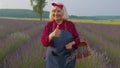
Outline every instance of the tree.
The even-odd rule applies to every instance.
[[[33,8],[33,11],[39,16],[41,21],[42,21],[43,8],[44,8],[46,4],[46,0],[31,0],[31,4]]]

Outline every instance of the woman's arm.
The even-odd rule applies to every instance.
[[[47,23],[44,28],[41,36],[41,41],[43,45],[43,46],[47,47],[52,45],[53,43],[54,42],[50,39],[49,35],[51,31],[51,27],[49,23]]]
[[[80,44],[80,37],[76,29],[75,25],[71,22],[71,28],[72,32],[71,30],[73,37],[73,41],[75,42],[73,47],[76,49],[77,49]]]
[[[72,41],[65,46],[67,50],[68,49],[71,49],[73,46],[76,50],[80,44],[80,38],[78,33],[75,27],[74,23],[73,23],[69,21],[65,21],[68,23],[66,24],[67,26],[68,31],[72,34],[73,38],[73,41]]]

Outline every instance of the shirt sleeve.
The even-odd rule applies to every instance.
[[[80,44],[80,37],[76,29],[74,24],[72,22],[71,24],[71,28],[72,32],[71,30],[73,37],[73,41],[75,41],[75,45],[73,46],[76,50]]]
[[[43,46],[47,47],[52,45],[53,43],[53,41],[51,41],[53,40],[49,41],[49,35],[51,31],[50,29],[51,29],[49,25],[50,24],[46,24],[42,32],[41,39],[41,43],[42,41]]]

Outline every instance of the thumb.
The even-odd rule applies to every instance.
[[[55,31],[59,29],[59,25],[57,25],[57,28],[56,26]]]
[[[58,24],[56,28],[59,29],[59,25]]]

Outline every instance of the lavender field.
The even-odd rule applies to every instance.
[[[37,20],[26,20],[8,19],[0,19],[0,68],[44,68],[44,60],[42,56],[44,53],[45,55],[45,49],[47,49],[43,47],[40,41],[40,39],[41,33],[43,28],[46,23],[46,21],[41,22]],[[79,33],[81,37],[87,39],[89,43],[92,50],[92,55],[87,58],[79,60],[77,60],[76,68],[120,68],[120,25],[110,24],[104,24],[82,23],[76,22],[75,24]]]

